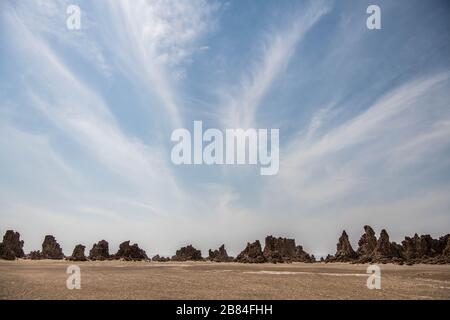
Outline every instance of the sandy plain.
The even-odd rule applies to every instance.
[[[381,289],[368,290],[366,283],[369,275],[366,273],[367,265],[356,265],[340,263],[326,264],[322,263],[310,264],[299,263],[285,264],[251,264],[200,262],[150,262],[98,261],[78,262],[47,260],[34,261],[28,260],[5,261],[0,259],[0,299],[185,299],[189,300],[194,299],[450,299],[450,265],[425,265],[401,266],[389,264],[381,265]],[[70,264],[77,264],[81,271],[81,289],[68,290],[65,282],[69,276],[66,272]]]

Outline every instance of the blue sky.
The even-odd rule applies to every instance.
[[[27,250],[38,249],[45,234],[54,234],[68,255],[77,242],[88,246],[104,237],[115,251],[121,241],[137,242],[150,254],[171,255],[179,246],[191,243],[204,251],[224,243],[231,253],[236,254],[249,242],[269,234],[295,238],[307,251],[320,255],[333,252],[339,234],[345,227],[355,245],[365,224],[387,229],[395,242],[416,232],[437,236],[449,232],[450,220],[450,106],[450,3],[444,1],[113,1],[1,1],[0,42],[0,232],[13,228],[21,232]],[[194,120],[202,120],[204,128],[280,128],[280,170],[276,176],[260,176],[257,166],[175,166],[170,162],[171,131],[182,126],[192,130]],[[67,5],[76,3],[81,9],[81,30],[66,29]],[[371,4],[380,5],[382,30],[368,30],[366,8]]]

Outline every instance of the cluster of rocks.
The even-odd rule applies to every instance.
[[[120,259],[127,261],[132,261],[149,260],[148,256],[144,250],[139,248],[140,247],[136,244],[130,245],[130,241],[126,241],[122,243],[121,243],[118,251],[112,258],[117,260]]]
[[[121,259],[129,261],[144,260],[149,260],[145,251],[140,248],[137,244],[130,245],[130,241],[126,241],[120,244],[118,252],[114,255],[110,255],[109,250],[109,245],[107,241],[102,240],[92,246],[88,257],[86,257],[85,252],[86,247],[81,244],[77,244],[74,249],[71,256],[65,257],[61,247],[53,235],[46,235],[42,244],[42,250],[32,251],[27,255],[24,254],[23,249],[24,242],[20,238],[20,234],[11,230],[7,230],[3,238],[3,241],[0,245],[0,258],[7,260],[13,260],[17,258],[24,258],[33,260],[50,259],[60,260],[65,258],[72,261],[103,260]]]
[[[358,248],[355,252],[351,245],[346,232],[344,231],[339,239],[336,252],[334,256],[328,255],[324,261],[329,262],[375,263],[417,264],[418,263],[441,264],[450,263],[450,233],[438,239],[434,239],[429,235],[423,235],[419,236],[416,234],[412,237],[405,237],[405,240],[400,244],[390,241],[388,233],[384,228],[377,240],[374,230],[369,226],[364,226],[364,233],[361,237],[358,243]]]
[[[358,243],[357,256],[358,256],[360,261],[364,262],[370,262],[372,258],[372,254],[374,251],[377,245],[377,241],[374,230],[369,226],[365,225],[364,228],[365,233],[362,235]]]
[[[161,256],[158,254],[154,256],[153,256],[151,260],[157,262],[166,262],[170,261],[170,257],[165,257]]]
[[[182,248],[176,251],[176,255],[172,256],[171,260],[176,261],[199,261],[203,260],[200,250],[195,249],[192,245],[188,245],[188,246]]]
[[[214,251],[210,249],[208,258],[210,261],[219,262],[230,262],[234,260],[233,257],[228,256],[224,243],[218,248],[220,249],[214,250]]]
[[[77,261],[83,261],[90,260],[94,261],[115,260],[136,261],[145,260],[149,260],[149,259],[145,251],[136,244],[130,245],[130,241],[126,241],[120,244],[118,252],[116,254],[110,255],[109,250],[109,245],[107,241],[102,240],[95,244],[89,252],[89,255],[86,259],[84,252],[85,246],[81,245],[77,245],[74,250],[73,255],[67,259]]]
[[[411,238],[406,236],[404,241],[402,241],[402,258],[404,258],[408,264],[422,263],[437,264],[446,264],[450,263],[450,233],[437,239],[433,239],[430,235],[423,235],[419,236],[416,234]]]
[[[262,251],[261,245],[259,240],[254,241],[256,242],[251,243],[247,243],[246,248],[237,256],[235,260],[236,262],[249,263],[261,263],[265,262],[265,258]]]
[[[89,260],[94,260],[92,261],[100,260],[98,261],[109,260],[110,258],[109,249],[109,245],[107,241],[103,240],[102,240],[95,244],[94,244],[92,248],[89,253]]]
[[[34,260],[47,259],[51,259],[60,260],[65,258],[62,249],[59,244],[56,240],[54,236],[50,235],[46,235],[42,244],[42,248],[41,251],[32,251],[28,256],[27,254],[27,258]]]
[[[265,240],[265,246],[263,251],[259,240],[257,240],[253,243],[248,243],[245,249],[236,257],[235,261],[245,263],[260,263],[269,262],[273,263],[294,262],[306,262],[308,263],[315,262],[315,257],[304,251],[302,246],[296,246],[294,239],[280,238],[282,237],[276,238],[272,236],[267,236]]]
[[[319,260],[325,262],[376,263],[387,263],[406,264],[410,265],[419,263],[438,264],[450,264],[450,233],[435,240],[429,235],[415,235],[411,237],[406,237],[400,244],[390,241],[387,231],[383,229],[378,239],[370,226],[364,226],[364,233],[358,242],[358,247],[356,251],[352,247],[347,234],[344,229],[336,246],[336,253]],[[209,250],[207,260],[218,262],[261,263],[267,262],[276,263],[304,262],[309,263],[317,262],[314,256],[309,254],[300,245],[296,245],[295,240],[286,238],[267,236],[265,241],[264,251],[259,240],[247,244],[244,250],[235,258],[229,256],[223,244],[216,250]],[[17,258],[25,258],[34,260],[45,259],[65,259],[61,246],[52,235],[46,235],[41,250],[31,252],[26,256],[23,251],[24,241],[20,239],[20,234],[11,230],[7,230],[0,245],[0,259],[13,260]],[[66,258],[73,261],[100,260],[124,260],[129,261],[150,260],[145,251],[136,244],[131,245],[129,240],[121,243],[116,254],[109,254],[109,245],[107,241],[102,240],[93,245],[86,258],[85,251],[86,247],[81,244],[76,245],[71,256]],[[155,255],[151,260],[160,262],[173,261],[204,261],[201,251],[189,245],[179,249],[172,258]]]
[[[350,262],[357,258],[357,254],[356,253],[353,249],[351,245],[347,234],[344,230],[338,241],[337,246],[336,254],[334,256],[328,255],[325,261],[328,262]]]
[[[67,258],[68,260],[75,261],[87,261],[87,259],[85,255],[85,249],[86,247],[80,244],[76,245],[71,256]]]
[[[7,260],[15,260],[16,258],[20,258],[24,257],[24,253],[23,249],[24,241],[20,239],[20,234],[11,230],[7,230],[3,238],[3,240],[0,244],[0,258]]]

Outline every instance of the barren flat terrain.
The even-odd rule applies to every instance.
[[[369,290],[366,285],[367,277],[366,271],[367,265],[335,264],[318,263],[314,264],[295,263],[291,264],[251,264],[196,262],[135,262],[115,261],[93,262],[77,262],[81,269],[81,290],[70,290],[66,288],[67,267],[73,263],[66,261],[43,260],[37,261],[26,260],[8,261],[0,260],[0,299],[450,299],[450,265],[417,265],[413,266],[381,265],[381,290]]]

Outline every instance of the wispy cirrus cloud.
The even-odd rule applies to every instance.
[[[217,3],[200,0],[186,2],[174,1],[146,1],[142,0],[134,1],[125,0],[116,2],[109,2],[104,9],[108,10],[109,14],[106,20],[106,25],[110,32],[107,42],[111,53],[116,55],[123,70],[132,79],[137,79],[146,84],[145,89],[156,93],[160,99],[170,119],[169,123],[174,127],[182,126],[181,109],[173,82],[183,74],[183,65],[189,62],[193,54],[205,46],[197,41],[213,28],[214,22],[212,16],[220,7]],[[100,4],[102,10],[104,4]]]
[[[409,174],[409,178],[402,176],[403,172],[408,172],[413,164],[412,156],[416,161],[422,157],[429,157],[442,152],[450,147],[449,140],[443,138],[448,129],[447,122],[439,118],[444,114],[448,115],[445,101],[450,97],[447,91],[450,73],[445,72],[413,80],[390,91],[373,103],[367,110],[336,127],[328,126],[320,121],[320,126],[325,126],[320,133],[315,130],[310,130],[294,138],[284,150],[280,173],[272,182],[273,192],[279,192],[278,199],[285,203],[291,202],[292,206],[308,210],[321,208],[341,202],[353,197],[364,197],[365,192],[374,193],[372,188],[390,188],[383,185],[396,176],[400,179],[399,184],[419,176],[421,172],[416,168],[414,174]],[[311,119],[311,127],[318,128],[317,117],[324,118],[323,114],[327,109],[322,109]],[[394,183],[391,187],[397,191],[399,186]],[[439,96],[440,103],[432,103]],[[438,166],[434,169],[438,171],[442,168]],[[443,166],[449,166],[444,161]],[[423,170],[430,170],[428,166]]]
[[[172,191],[172,196],[177,197],[177,185],[160,149],[156,146],[147,145],[135,137],[130,137],[123,133],[114,117],[101,97],[85,85],[60,59],[41,37],[25,25],[12,11],[10,15],[4,13],[8,31],[15,35],[11,41],[17,49],[17,55],[26,58],[28,64],[33,66],[33,71],[24,84],[25,94],[28,98],[28,103],[39,110],[66,138],[74,141],[86,152],[90,154],[103,166],[132,185],[140,192],[140,197],[144,197],[159,210],[164,210],[155,203],[162,205],[172,203],[162,201],[168,190]],[[38,82],[42,85],[31,85]]]
[[[18,69],[25,76],[20,78],[22,110],[35,111],[47,121],[44,133],[25,133],[20,129],[14,129],[14,119],[7,113],[0,123],[7,134],[15,143],[1,140],[2,148],[14,157],[24,157],[33,163],[33,168],[39,170],[28,178],[51,188],[41,187],[37,184],[31,186],[28,194],[20,185],[20,176],[26,172],[7,158],[3,159],[6,168],[11,168],[11,178],[17,183],[9,185],[1,200],[2,209],[11,212],[8,217],[2,216],[2,225],[17,226],[36,237],[39,232],[55,232],[58,236],[65,225],[76,224],[95,233],[103,222],[110,227],[107,235],[119,234],[119,230],[128,237],[132,237],[143,242],[166,241],[164,233],[157,233],[161,226],[176,225],[186,212],[196,212],[202,205],[198,198],[191,199],[187,192],[181,188],[177,182],[165,152],[166,147],[158,143],[151,145],[135,136],[125,133],[97,88],[91,87],[80,77],[48,42],[46,28],[35,28],[27,23],[27,18],[10,6],[2,14],[2,21],[6,31],[10,35],[7,42],[11,54],[15,56],[16,61],[25,62],[28,70]],[[66,143],[75,143],[77,151],[95,163],[87,166],[79,163],[64,151],[64,147],[54,141],[63,139]],[[114,185],[105,186],[91,170],[97,166]],[[169,239],[166,244],[172,249],[179,243],[179,239]],[[25,217],[36,222],[33,226],[26,224]],[[142,229],[142,237],[134,235],[137,229]],[[38,190],[40,197],[30,195]],[[15,200],[14,205],[4,197]],[[149,236],[143,229],[148,228]],[[183,227],[178,232],[183,235]],[[170,114],[166,118],[173,120]],[[169,250],[163,246],[160,250]],[[141,223],[145,220],[147,227]]]
[[[256,57],[250,64],[252,68],[248,73],[244,73],[243,78],[238,90],[231,92],[232,96],[228,97],[227,104],[228,112],[224,118],[225,125],[229,127],[239,127],[246,128],[254,126],[255,116],[258,108],[262,100],[270,89],[272,84],[288,65],[291,57],[293,56],[297,46],[310,29],[326,14],[330,11],[330,6],[328,2],[318,1],[310,3],[309,7],[289,18],[289,22],[278,30],[264,35],[265,39],[260,58]]]
[[[98,26],[89,10],[81,10],[82,20],[82,28],[78,30],[74,30],[67,32],[66,22],[67,16],[66,11],[68,7],[72,2],[68,0],[38,0],[30,2],[19,2],[11,3],[5,2],[5,12],[13,10],[15,15],[25,24],[28,29],[38,34],[45,39],[52,41],[60,46],[69,48],[73,50],[89,64],[105,76],[110,76],[111,67],[107,61],[105,54],[96,37],[96,29]]]

